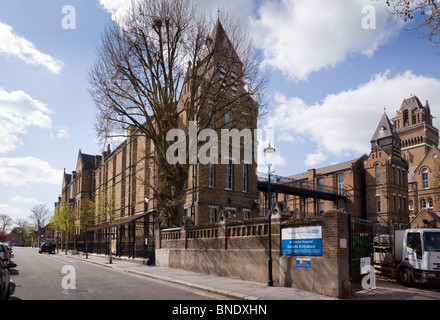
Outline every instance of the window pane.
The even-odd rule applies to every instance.
[[[231,190],[232,188],[232,163],[230,163],[225,165],[225,188]]]

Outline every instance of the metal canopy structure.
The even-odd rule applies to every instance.
[[[326,186],[314,183],[315,182],[309,182],[297,180],[291,178],[278,176],[272,176],[271,183],[271,192],[293,195],[305,198],[311,198],[323,200],[337,201],[346,199],[345,190],[334,187]],[[257,179],[258,186],[258,190],[267,193],[268,189],[268,178],[264,176],[259,175]]]

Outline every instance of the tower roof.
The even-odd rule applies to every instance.
[[[400,140],[400,139],[394,127],[389,119],[386,114],[387,113],[384,113],[373,136],[371,140],[371,142],[383,139],[383,138],[390,137]]]
[[[412,110],[421,109],[425,108],[421,103],[417,96],[413,95],[410,95],[410,97],[404,99],[401,106],[400,110],[401,110],[405,107],[409,107]]]
[[[202,54],[202,58],[204,58],[211,53],[216,53],[223,56],[239,61],[240,60],[235,49],[222,24],[218,19],[215,26],[207,41],[207,47],[205,50],[204,54]]]

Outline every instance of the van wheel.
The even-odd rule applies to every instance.
[[[399,273],[400,277],[400,280],[404,286],[410,287],[412,284],[411,274],[410,269],[406,268],[402,268]]]

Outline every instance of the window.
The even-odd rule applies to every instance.
[[[409,125],[409,115],[408,110],[405,110],[404,113],[404,127],[410,126]]]
[[[433,208],[433,200],[430,196],[428,199],[427,197],[427,208]]]
[[[339,199],[338,202],[337,206],[338,210],[343,211],[345,211],[345,201],[343,199]]]
[[[344,174],[342,173],[340,174],[338,174],[338,186],[339,194],[343,194],[344,192]]]
[[[397,185],[400,185],[400,168],[398,168],[397,171]]]
[[[410,211],[414,210],[414,203],[411,199],[409,202],[409,210],[412,210]]]
[[[232,125],[232,117],[230,112],[226,112],[225,117],[225,129],[231,129]]]
[[[422,170],[422,188],[424,189],[428,189],[429,185],[428,180],[428,171],[426,168]]]
[[[323,191],[324,187],[323,189],[324,184],[324,180],[323,178],[319,178],[318,181],[318,189],[319,191]]]
[[[248,172],[248,166],[247,164],[243,164],[243,182],[242,180],[243,184],[242,189],[243,192],[247,192],[248,187],[247,184],[248,186],[248,181],[247,177],[248,173],[247,170]]]
[[[324,213],[324,201],[320,201],[319,204],[319,213],[322,214]]]
[[[378,165],[376,165],[375,170],[376,179],[376,183],[377,185],[380,184],[380,166]]]
[[[214,187],[214,164],[211,164],[210,162],[209,167],[209,172],[208,179],[209,177],[208,186],[210,187]]]
[[[377,213],[380,213],[381,211],[381,199],[380,195],[377,195],[376,198],[376,203]]]
[[[216,209],[214,208],[210,208],[209,211],[209,222],[211,223],[216,222]]]
[[[250,217],[250,210],[248,209],[243,209],[243,218],[245,219],[249,219]]]
[[[427,204],[426,200],[422,198],[420,201],[421,207],[422,209],[426,209],[427,208]]]
[[[225,164],[225,189],[232,190],[233,183],[232,178],[233,171],[232,167],[232,163],[231,162],[227,164]]]
[[[413,249],[416,254],[417,259],[421,259],[422,258],[421,253],[422,253],[421,240],[420,233],[416,232],[417,233],[408,233],[407,236],[407,247]]]

